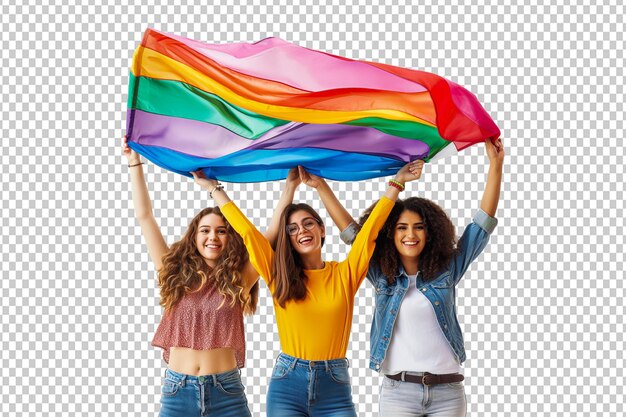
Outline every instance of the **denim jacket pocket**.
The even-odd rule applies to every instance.
[[[385,295],[390,296],[394,293],[394,287],[387,285],[386,282],[381,282],[383,283],[378,283],[375,287],[375,291],[377,296],[381,295]]]
[[[384,314],[387,309],[387,307],[394,294],[394,288],[384,284],[380,284],[375,287],[375,307],[378,312]]]
[[[441,275],[442,276],[437,277],[435,281],[433,281],[431,285],[435,288],[438,288],[442,289],[447,288],[447,289],[451,288],[455,286],[453,279],[453,278],[450,272],[447,272]]]

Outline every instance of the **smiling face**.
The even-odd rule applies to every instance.
[[[401,260],[416,260],[422,252],[426,244],[426,227],[421,216],[417,213],[405,209],[400,215],[394,229],[394,243]]]
[[[298,210],[291,214],[287,221],[287,231],[292,246],[298,254],[303,255],[311,254],[317,250],[321,252],[322,242],[325,236],[325,232],[324,228],[311,214],[304,210]]]
[[[202,217],[198,224],[198,230],[196,236],[196,247],[199,253],[205,260],[209,266],[213,267],[217,264],[217,260],[225,249],[228,241],[228,234],[226,225],[222,217],[216,213],[211,213]]]

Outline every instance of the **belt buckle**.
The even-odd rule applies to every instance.
[[[432,374],[429,374],[431,373],[425,372],[422,377],[422,383],[424,386],[428,386],[430,385],[426,382],[426,378],[430,375]]]

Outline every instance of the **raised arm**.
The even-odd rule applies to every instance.
[[[499,137],[497,140],[486,139],[485,144],[486,152],[490,163],[485,188],[481,202],[480,208],[487,214],[492,217],[494,217],[498,206],[503,168],[503,164],[505,153],[502,141]]]
[[[330,187],[324,179],[308,172],[303,167],[298,166],[299,177],[302,183],[315,189],[318,193],[325,207],[332,219],[339,229],[341,231],[345,230],[353,222],[353,218],[339,201]]]
[[[308,186],[316,189],[326,209],[334,222],[341,232],[340,238],[347,244],[351,244],[359,231],[359,227],[357,223],[339,201],[330,187],[324,179],[308,172],[301,167],[298,167],[301,181]],[[412,162],[404,166],[396,175],[393,180],[398,183],[398,187],[389,186],[385,194],[385,196],[393,201],[397,200],[400,190],[407,181],[418,179],[421,175],[424,162],[420,160]]]
[[[162,267],[162,258],[169,249],[153,215],[152,206],[143,172],[143,164],[140,159],[139,154],[129,148],[124,137],[123,150],[123,155],[128,159],[128,167],[131,179],[131,187],[135,216],[139,223],[151,258],[157,271]]]
[[[274,249],[277,238],[280,218],[280,216],[287,206],[293,202],[295,192],[300,183],[297,169],[295,167],[289,171],[282,194],[276,206],[269,226],[264,235]],[[231,201],[227,194],[218,188],[218,181],[213,179],[206,178],[202,172],[191,172],[196,182],[204,188],[210,191],[212,196],[219,207],[221,207]],[[218,192],[211,192],[214,190]]]
[[[369,263],[374,251],[377,237],[387,218],[394,206],[399,194],[404,188],[406,182],[416,180],[421,177],[424,161],[416,161],[405,165],[389,183],[388,187],[383,196],[376,204],[372,211],[355,238],[347,259],[342,266],[347,269],[347,274],[350,278],[351,287],[355,294],[365,277],[368,269]]]
[[[243,240],[249,255],[249,261],[244,267],[242,273],[246,282],[246,286],[248,290],[252,288],[258,280],[260,273],[267,281],[270,276],[273,251],[267,239],[262,236],[254,226],[233,204],[227,205],[233,203],[217,180],[213,179],[207,178],[202,171],[192,172],[196,183],[205,189],[209,191],[209,195],[222,210],[222,214],[227,218],[231,226],[241,236]]]
[[[294,195],[297,188],[301,182],[297,168],[292,168],[289,172],[280,198],[276,206],[271,220],[269,226],[264,235],[269,242],[271,246],[275,249],[278,232],[280,225],[280,218],[285,209],[293,202]]]

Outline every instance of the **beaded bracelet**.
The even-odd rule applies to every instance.
[[[403,184],[393,179],[391,179],[390,181],[389,179],[388,185],[393,187],[399,190],[400,191],[404,191],[405,187]]]
[[[210,198],[213,198],[212,194],[216,191],[220,191],[224,189],[224,188],[221,183],[217,183],[217,185],[209,192]]]

